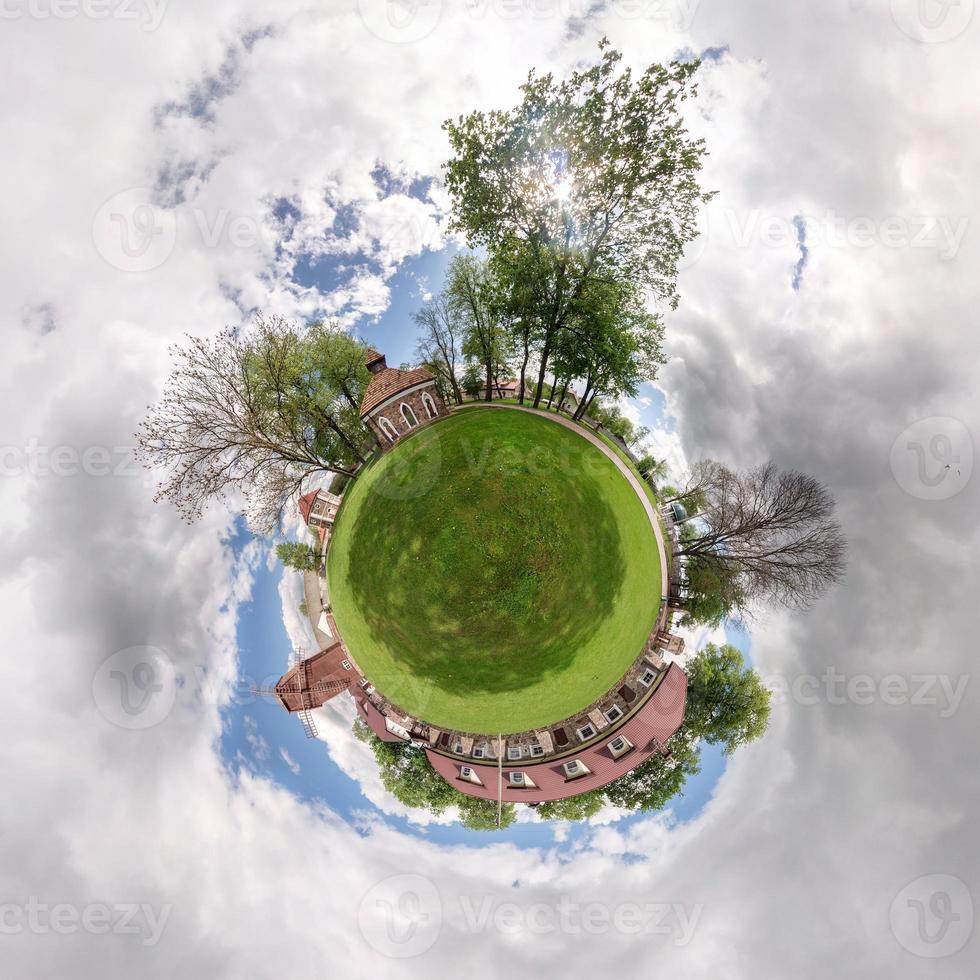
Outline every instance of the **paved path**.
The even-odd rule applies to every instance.
[[[305,571],[304,578],[305,599],[308,617],[320,650],[331,645],[335,641],[317,626],[322,609],[320,579],[317,573],[313,571]]]
[[[666,595],[669,585],[666,549],[658,515],[640,480],[617,452],[598,436],[576,422],[555,413],[522,406],[496,403],[482,403],[477,407],[489,409],[525,411],[543,417],[577,433],[595,446],[608,458],[613,462],[630,483],[644,508],[654,532],[659,555],[661,576],[661,596]],[[463,406],[468,410],[474,406],[471,402]]]

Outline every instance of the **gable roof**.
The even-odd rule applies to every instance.
[[[434,380],[432,373],[423,367],[407,371],[393,368],[387,368],[374,375],[364,394],[360,409],[360,417],[367,415],[370,411],[404,390],[426,381]]]

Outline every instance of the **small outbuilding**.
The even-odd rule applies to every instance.
[[[388,448],[416,429],[448,414],[448,410],[438,391],[434,375],[424,368],[405,370],[387,367],[384,355],[369,348],[366,357],[366,363],[373,376],[364,394],[360,409],[360,417],[372,430],[383,448]]]

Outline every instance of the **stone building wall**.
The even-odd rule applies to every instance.
[[[449,412],[443,400],[439,395],[434,382],[424,387],[407,393],[398,394],[366,420],[379,440],[382,447],[388,447],[413,430],[421,427],[437,418],[447,416]],[[411,424],[411,413],[413,412],[418,425]],[[402,405],[408,407],[412,412],[402,412]]]

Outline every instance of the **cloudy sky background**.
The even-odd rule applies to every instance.
[[[2,441],[0,606],[5,627],[0,813],[0,957],[9,978],[323,977],[582,974],[705,976],[969,977],[978,959],[970,892],[978,900],[975,640],[977,515],[972,436],[977,430],[978,111],[980,23],[969,0],[956,6],[888,0],[816,5],[645,0],[617,4],[480,0],[389,10],[376,0],[317,5],[296,2],[44,3],[7,0],[0,15],[3,211],[0,270]],[[754,663],[783,690],[768,736],[730,761],[709,802],[694,814],[606,822],[571,835],[453,841],[408,827],[372,785],[339,723],[323,727],[331,747],[304,746],[341,771],[330,795],[302,790],[311,763],[292,742],[270,740],[261,703],[250,732],[232,700],[242,657],[277,657],[254,638],[296,602],[225,512],[186,528],[128,462],[133,430],[169,372],[169,343],[245,320],[255,311],[336,316],[399,360],[410,355],[414,332],[407,315],[438,279],[449,251],[438,171],[447,151],[440,121],[471,109],[510,105],[529,67],[566,73],[605,33],[632,64],[708,52],[690,125],[710,141],[705,183],[719,191],[681,273],[682,306],[668,320],[669,365],[635,409],[662,420],[654,441],[679,462],[709,455],[742,467],[769,459],[813,473],[835,491],[852,549],[846,582],[807,617],[771,615],[751,637]],[[107,670],[150,654],[167,657],[180,684],[155,725],[140,730],[106,702]],[[149,213],[158,234],[142,256],[128,247]],[[58,924],[28,910],[67,905]],[[277,768],[255,764],[262,737]],[[351,815],[363,791],[379,807]],[[126,926],[121,908],[144,905]]]

